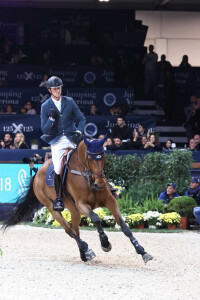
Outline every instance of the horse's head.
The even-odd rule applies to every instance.
[[[85,137],[83,138],[86,146],[86,164],[88,169],[95,180],[93,187],[99,190],[103,189],[105,185],[105,179],[104,170],[103,172],[104,166],[105,154],[103,145],[106,139],[106,136],[100,140],[94,139],[87,140]]]

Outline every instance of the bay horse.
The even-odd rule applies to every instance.
[[[53,210],[53,201],[56,197],[54,187],[47,186],[45,182],[45,178],[48,167],[53,163],[51,159],[43,164],[35,176],[31,178],[30,184],[25,194],[17,199],[17,207],[3,223],[4,230],[9,227],[28,219],[34,211],[39,210],[40,202],[47,208],[54,218],[62,225],[69,236],[75,239],[79,248],[81,260],[86,262],[92,260],[96,255],[86,242],[80,239],[79,230],[79,226],[82,214],[91,219],[92,223],[96,226],[99,236],[102,250],[106,252],[110,251],[112,247],[104,230],[101,224],[99,216],[92,211],[96,208],[101,207],[108,208],[116,220],[117,224],[121,226],[123,233],[129,238],[137,253],[141,255],[145,263],[154,258],[148,254],[135,238],[123,219],[116,200],[112,194],[107,180],[104,174],[105,153],[103,146],[106,137],[100,140],[94,139],[89,140],[84,137],[70,157],[68,164],[68,171],[63,185],[62,194],[65,208],[69,210],[71,214],[72,226],[65,220],[61,213]]]

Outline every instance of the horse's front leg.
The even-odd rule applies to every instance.
[[[108,239],[107,235],[105,233],[101,224],[101,221],[98,215],[92,211],[92,209],[87,205],[83,203],[79,203],[78,206],[78,208],[81,212],[83,214],[91,219],[91,221],[96,227],[99,234],[99,238],[101,243],[101,247],[103,251],[108,252],[112,249],[112,246]]]
[[[147,253],[144,249],[139,243],[135,237],[133,236],[132,232],[123,219],[118,206],[116,199],[111,195],[110,195],[106,202],[105,206],[110,210],[114,217],[118,225],[121,226],[123,233],[129,238],[135,249],[138,254],[142,255],[142,257],[145,263],[149,262],[148,261],[153,259],[153,256]]]

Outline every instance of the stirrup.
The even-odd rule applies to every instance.
[[[64,209],[63,200],[60,198],[56,198],[53,203],[53,210],[56,211],[63,211]]]

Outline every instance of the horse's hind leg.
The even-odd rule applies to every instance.
[[[90,207],[84,204],[80,204],[79,202],[79,209],[83,214],[91,219],[91,221],[96,227],[99,234],[100,241],[101,243],[101,247],[103,251],[108,252],[112,249],[112,245],[111,244],[108,240],[108,238],[104,231],[102,226],[101,223],[99,216],[95,213],[94,213]]]
[[[154,258],[151,255],[146,252],[145,252],[144,248],[140,245],[136,238],[133,236],[132,232],[128,226],[126,224],[122,217],[119,209],[115,198],[112,195],[107,201],[105,205],[111,212],[116,220],[117,224],[121,226],[123,233],[128,237],[135,248],[136,252],[141,255],[145,263]]]
[[[96,256],[92,249],[89,248],[87,243],[85,241],[81,240],[79,236],[76,232],[64,218],[61,213],[53,210],[52,207],[52,202],[49,198],[49,200],[45,199],[42,203],[46,206],[56,221],[57,220],[64,228],[66,233],[71,237],[75,239],[79,248],[81,255],[81,259],[86,262],[87,261],[91,260]],[[42,196],[44,197],[46,196]]]

